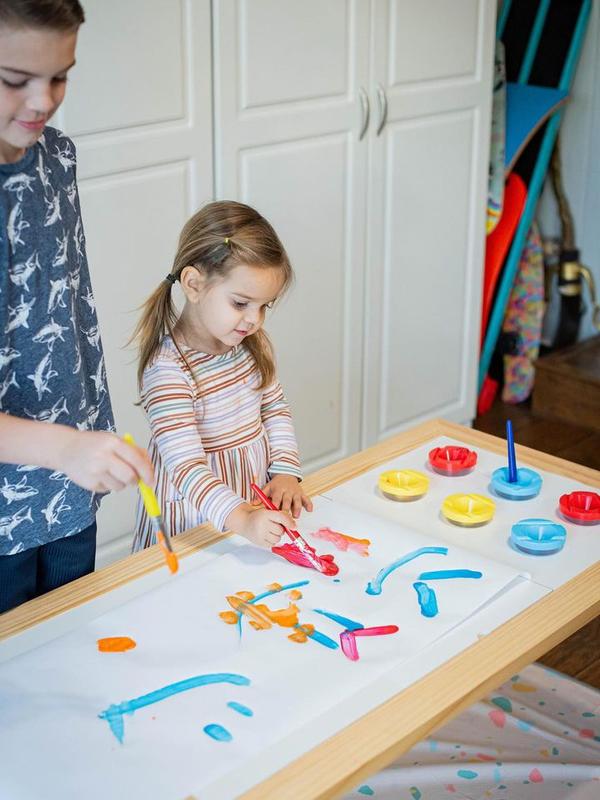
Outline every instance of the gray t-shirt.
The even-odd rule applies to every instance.
[[[43,136],[17,163],[0,164],[0,411],[22,418],[66,424],[81,430],[114,430],[114,423],[106,380],[105,367],[88,268],[77,186],[75,149],[71,140],[55,129],[46,126]],[[81,531],[93,523],[100,497],[73,484],[65,475],[35,466],[0,463],[0,555],[13,554]]]

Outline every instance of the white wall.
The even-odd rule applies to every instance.
[[[566,109],[561,127],[561,149],[565,190],[571,206],[575,228],[576,242],[581,252],[581,261],[592,270],[597,287],[600,288],[600,224],[598,218],[600,210],[600,5],[597,1],[593,3],[590,20],[573,87],[571,99]],[[555,201],[550,187],[546,186],[540,202],[538,215],[544,235],[558,235],[560,230]],[[597,332],[591,323],[591,304],[586,290],[585,297],[588,308],[580,327],[580,338],[587,338]]]

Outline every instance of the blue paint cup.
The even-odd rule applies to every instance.
[[[551,520],[540,518],[529,518],[520,521],[512,526],[510,540],[515,548],[525,553],[533,555],[550,555],[558,552],[563,549],[566,539],[566,530],[564,526]]]
[[[495,494],[506,499],[513,500],[523,500],[530,499],[538,495],[542,486],[542,479],[538,472],[528,468],[522,467],[517,468],[517,481],[510,482],[509,467],[503,467],[493,471],[491,482],[491,488]]]

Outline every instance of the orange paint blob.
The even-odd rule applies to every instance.
[[[240,590],[242,591],[238,591],[234,594],[246,602],[248,602],[253,599],[255,597],[254,593],[248,591]]]
[[[536,687],[527,684],[516,682],[511,685],[511,688],[516,691],[524,693],[534,692],[536,691]]]
[[[296,589],[290,591],[288,596],[290,600],[294,601],[302,598],[302,592]]]
[[[238,620],[238,614],[233,611],[225,611],[219,613],[219,617],[227,624],[237,624]]]
[[[288,636],[288,639],[294,642],[301,643],[305,643],[309,637],[314,631],[314,625],[310,624],[305,624],[298,627],[296,631]]]
[[[97,640],[98,650],[101,652],[123,652],[132,649],[136,647],[136,642],[129,637],[124,636],[122,637],[108,637]]]

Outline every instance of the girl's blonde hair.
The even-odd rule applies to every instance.
[[[144,369],[152,362],[158,351],[164,334],[170,335],[189,372],[193,376],[189,364],[174,335],[174,328],[178,318],[172,296],[172,286],[186,266],[193,266],[210,280],[225,278],[234,268],[241,265],[281,269],[283,278],[282,295],[289,286],[294,276],[286,251],[270,223],[253,208],[235,201],[217,201],[205,206],[189,219],[182,230],[171,272],[151,295],[142,307],[142,315],[134,331],[131,341],[137,341],[139,349],[138,386],[141,393]],[[267,387],[275,379],[275,366],[272,345],[266,332],[261,328],[243,341],[252,355],[261,376],[260,389]]]

